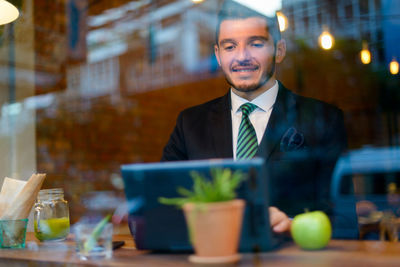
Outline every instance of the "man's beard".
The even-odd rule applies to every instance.
[[[240,92],[246,93],[247,92],[252,92],[256,91],[269,81],[273,75],[275,71],[275,57],[272,62],[272,67],[268,72],[268,70],[261,76],[265,77],[258,83],[251,84],[240,86],[233,83],[233,82],[225,72],[224,71],[226,81],[229,84],[235,89]]]

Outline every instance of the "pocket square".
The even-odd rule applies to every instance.
[[[304,143],[304,135],[296,130],[294,127],[290,127],[285,133],[282,138],[280,144],[280,150],[284,152],[296,150],[302,147]]]

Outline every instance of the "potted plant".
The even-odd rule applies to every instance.
[[[240,199],[236,199],[236,193],[235,191],[244,179],[244,174],[239,171],[232,172],[230,169],[213,169],[211,172],[211,180],[195,172],[190,173],[193,179],[193,189],[178,188],[178,193],[183,196],[179,198],[160,198],[159,201],[164,204],[175,205],[183,209],[189,233],[189,237],[196,254],[189,257],[190,261],[198,263],[226,263],[239,261],[240,257],[237,252],[238,248],[243,216],[245,201]]]

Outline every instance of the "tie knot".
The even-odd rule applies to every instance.
[[[257,108],[257,105],[255,105],[251,103],[246,103],[240,106],[240,108],[241,110],[243,115],[247,116]]]

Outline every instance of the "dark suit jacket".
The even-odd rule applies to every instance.
[[[342,112],[335,107],[314,99],[304,97],[294,94],[279,83],[278,95],[268,124],[256,155],[262,157],[266,160],[266,169],[270,187],[270,204],[279,208],[291,217],[304,212],[305,209],[314,210],[322,210],[332,217],[333,205],[330,200],[331,175],[337,159],[346,147],[346,135]],[[201,105],[189,108],[179,114],[176,126],[163,152],[162,161],[189,160],[215,158],[233,158],[231,115],[231,103],[230,92],[228,94]],[[355,207],[349,223],[356,228],[355,213]]]

